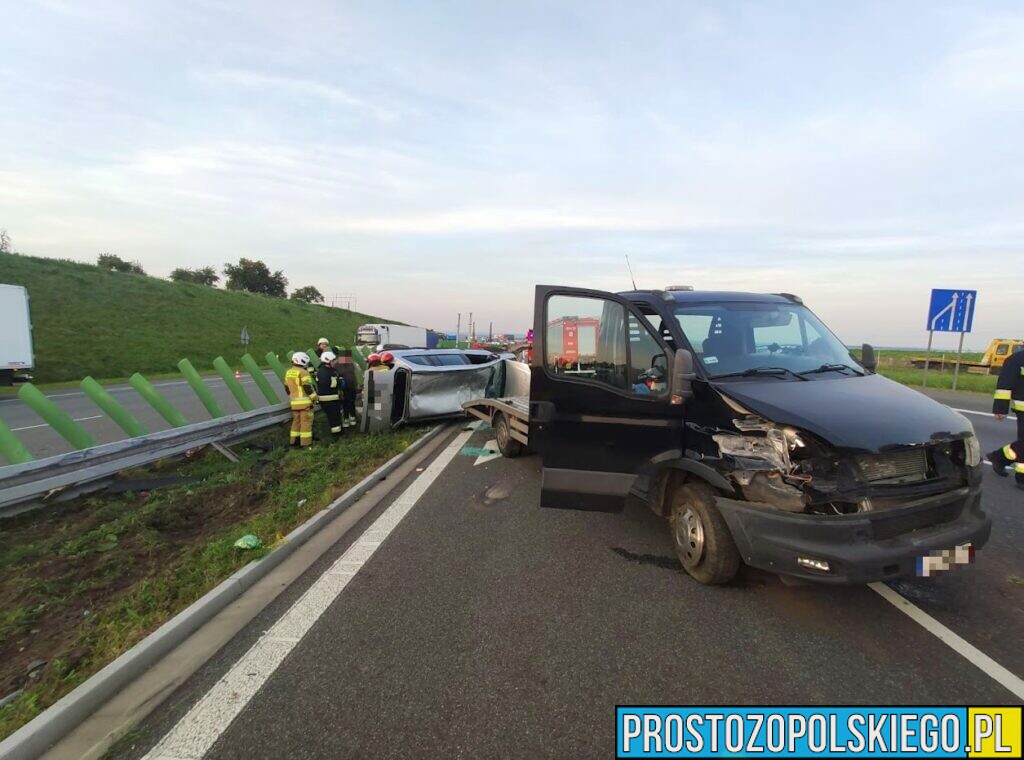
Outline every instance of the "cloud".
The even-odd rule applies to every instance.
[[[330,105],[363,112],[383,121],[389,121],[396,118],[395,112],[353,94],[344,88],[317,80],[262,73],[239,69],[218,69],[193,72],[193,77],[204,84],[215,86],[229,86],[249,90],[257,90],[286,97],[318,101]]]

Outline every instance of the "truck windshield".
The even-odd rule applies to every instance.
[[[851,356],[848,349],[803,305],[788,303],[720,302],[712,304],[694,304],[676,308],[675,315],[708,378],[732,377],[778,381],[795,380],[831,374],[859,374],[863,371]]]
[[[358,345],[377,345],[379,342],[379,337],[376,329],[362,329],[357,332],[356,341]]]

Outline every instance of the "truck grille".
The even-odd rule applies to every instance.
[[[875,455],[865,455],[856,458],[857,465],[864,479],[868,482],[875,483],[882,482],[899,483],[920,481],[927,478],[928,469],[927,456],[924,448],[916,448],[895,452],[891,452]]]

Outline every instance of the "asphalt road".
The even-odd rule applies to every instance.
[[[51,427],[17,397],[0,399],[0,418],[15,434],[37,459],[72,451],[73,447],[56,433]],[[61,390],[45,394],[101,444],[127,438],[126,434],[113,422],[81,391]],[[160,393],[192,423],[210,419],[209,414],[185,380],[168,380],[153,383]],[[152,432],[168,429],[170,425],[129,385],[113,385],[105,388],[113,397],[135,416],[147,431]],[[243,411],[220,377],[208,377],[203,380],[227,415]],[[257,409],[268,404],[251,377],[243,373],[241,383]],[[286,398],[281,383],[269,369],[265,375],[282,400]],[[6,463],[0,457],[0,466]]]
[[[224,718],[220,702],[207,711],[209,721],[187,717],[189,731],[214,731],[218,738],[206,756],[219,758],[290,757],[612,757],[615,704],[1018,704],[1020,699],[868,587],[792,586],[771,575],[747,569],[735,585],[712,588],[696,584],[678,566],[664,521],[637,504],[617,515],[538,509],[540,460],[535,456],[476,462],[491,433],[482,429],[474,433],[302,638],[281,644],[292,648],[233,721]],[[936,577],[892,583],[899,593],[1014,674],[1024,674],[1020,634],[1024,627],[1024,493],[989,471],[985,476],[985,506],[995,520],[993,536],[973,566]],[[371,514],[145,721],[122,756],[140,757],[180,722],[193,706],[236,664],[308,588],[331,575],[332,566],[389,505]],[[973,420],[987,452],[1005,442],[1012,426],[975,413]],[[984,412],[988,402],[957,396],[954,405]]]

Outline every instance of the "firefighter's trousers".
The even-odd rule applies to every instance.
[[[312,406],[302,409],[292,409],[292,418],[290,434],[290,441],[293,445],[297,443],[303,448],[312,444],[313,419],[314,415]]]
[[[1017,427],[1017,436],[1016,440],[991,453],[988,458],[998,467],[1003,467],[1014,470],[1017,482],[1024,482],[1024,414],[1018,413],[1016,421]]]
[[[336,400],[329,400],[325,401],[321,398],[320,405],[327,418],[330,431],[332,438],[335,438],[342,433],[342,402],[340,399]]]

